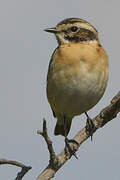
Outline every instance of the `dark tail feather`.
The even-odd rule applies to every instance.
[[[64,128],[64,124],[60,124],[58,120],[57,123],[55,127],[54,134],[56,135],[60,135],[65,136]],[[67,119],[66,128],[66,130],[67,136],[70,130],[72,119]]]

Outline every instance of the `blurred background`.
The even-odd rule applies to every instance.
[[[23,163],[26,165],[31,165],[32,169],[24,177],[25,180],[34,180],[48,164],[49,156],[44,139],[35,133],[38,129],[42,129],[43,118],[47,119],[48,132],[54,143],[54,147],[57,154],[64,148],[64,138],[59,136],[55,137],[53,134],[56,121],[57,120],[53,118],[51,110],[46,97],[46,78],[49,61],[52,54],[57,45],[57,43],[54,36],[43,31],[44,28],[55,26],[57,23],[65,18],[72,17],[79,17],[84,19],[91,23],[99,32],[99,38],[109,57],[109,80],[107,89],[103,98],[89,113],[90,117],[93,117],[97,115],[103,107],[107,106],[112,98],[120,89],[120,84],[119,80],[120,76],[120,59],[119,55],[120,49],[120,20],[119,22],[120,13],[119,9],[120,5],[119,1],[104,1],[75,0],[67,1],[63,0],[59,1],[55,0],[50,1],[44,0],[1,0],[0,3],[0,145],[0,158],[12,159]],[[81,147],[77,153],[78,159],[77,161],[74,157],[69,161],[59,170],[54,179],[58,180],[65,179],[78,179],[107,180],[120,179],[120,143],[119,139],[120,135],[120,113],[115,120],[110,122],[104,127],[96,132],[91,143],[89,138]],[[0,168],[0,179],[9,180],[15,179],[17,172],[21,170],[14,166],[2,165]],[[75,118],[73,122],[69,137],[73,137],[85,124],[86,118],[84,114]]]

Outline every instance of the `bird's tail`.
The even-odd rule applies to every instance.
[[[54,132],[55,135],[60,135],[65,136],[64,126],[64,122],[61,123],[60,120],[57,120],[57,121]],[[71,118],[67,119],[66,120],[66,134],[67,136],[70,130],[72,119],[73,118],[69,119]]]

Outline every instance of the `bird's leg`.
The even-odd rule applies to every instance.
[[[86,111],[85,114],[87,116],[86,127],[86,131],[87,135],[90,135],[91,137],[91,142],[92,140],[93,134],[95,127],[95,126],[92,120],[88,115]]]
[[[68,139],[67,137],[66,124],[66,118],[64,115],[64,129],[65,139],[65,143],[68,150],[71,156],[74,155],[76,159],[78,159],[74,150],[73,148],[72,150],[69,144],[70,143],[74,143],[78,145],[79,145],[78,142],[73,139]]]

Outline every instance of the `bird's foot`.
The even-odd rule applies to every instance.
[[[75,152],[76,150],[76,148],[75,150],[73,146],[73,150],[71,147],[69,143],[72,143],[77,145],[78,147],[79,145],[79,143],[73,139],[69,139],[66,137],[65,136],[65,141],[66,149],[65,147],[67,156],[69,152],[71,157],[72,155],[75,156],[76,159],[78,159],[78,158]]]
[[[95,126],[91,118],[87,115],[86,129],[86,134],[90,136],[91,136],[91,142],[92,140],[93,135],[95,128]]]

